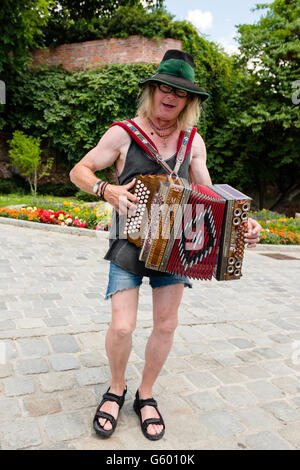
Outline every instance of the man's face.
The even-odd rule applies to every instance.
[[[164,120],[168,120],[169,121],[177,119],[177,118],[186,105],[188,98],[186,97],[180,97],[174,94],[174,90],[170,93],[166,93],[162,91],[156,86],[154,93],[153,100],[153,109],[154,117]]]

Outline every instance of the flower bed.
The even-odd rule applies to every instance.
[[[262,227],[261,235],[260,239],[260,243],[265,244],[297,245],[300,245],[300,219],[289,218],[285,217],[281,214],[263,209],[263,210],[256,212],[251,213],[251,217],[259,222]]]
[[[61,204],[55,203],[51,200],[44,202],[34,201],[37,206],[32,207],[28,206],[23,208],[16,209],[0,208],[0,216],[43,223],[74,227],[108,231],[111,225],[112,209],[107,207],[107,204],[101,201],[92,207],[88,205],[79,205],[66,201]],[[300,219],[287,218],[275,212],[264,210],[257,212],[252,212],[250,216],[258,221],[262,227],[260,243],[267,244],[300,245]]]
[[[110,229],[111,223],[112,210],[107,208],[106,204],[102,202],[99,203],[93,207],[91,207],[84,205],[77,205],[66,201],[62,204],[56,204],[51,201],[40,203],[38,209],[36,206],[32,207],[29,206],[17,209],[0,208],[0,216],[23,220],[49,224],[91,229],[108,231]],[[65,209],[57,210],[57,206],[61,206]]]

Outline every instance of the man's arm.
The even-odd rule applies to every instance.
[[[130,139],[126,131],[119,126],[114,126],[107,131],[100,140],[96,147],[90,151],[74,166],[69,175],[72,183],[82,190],[93,195],[93,187],[99,180],[93,172],[104,169],[112,165],[117,159],[123,151],[127,150]],[[119,198],[122,197],[127,199],[126,207],[131,207],[133,203],[138,203],[138,198],[128,191],[134,184],[134,180],[126,185],[121,186],[108,184],[105,190],[105,199],[117,210],[119,210]]]
[[[190,176],[191,181],[198,184],[205,185],[210,185],[212,184],[210,176],[206,164],[207,156],[206,147],[204,142],[201,136],[196,132],[192,146],[192,150],[191,161],[189,170]]]

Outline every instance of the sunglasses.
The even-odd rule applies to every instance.
[[[160,91],[164,92],[163,93],[169,94],[173,92],[174,92],[176,96],[183,98],[187,97],[190,94],[186,91],[181,89],[177,89],[165,84],[162,83],[158,83],[156,84]]]

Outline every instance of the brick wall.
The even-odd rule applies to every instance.
[[[58,46],[52,53],[48,48],[36,50],[32,55],[32,67],[42,64],[53,66],[62,64],[64,68],[70,71],[75,70],[83,70],[97,67],[101,64],[143,63],[159,63],[167,49],[182,49],[182,44],[180,40],[170,39],[163,39],[159,41],[137,36],[131,36],[127,38],[116,38],[83,42]]]

